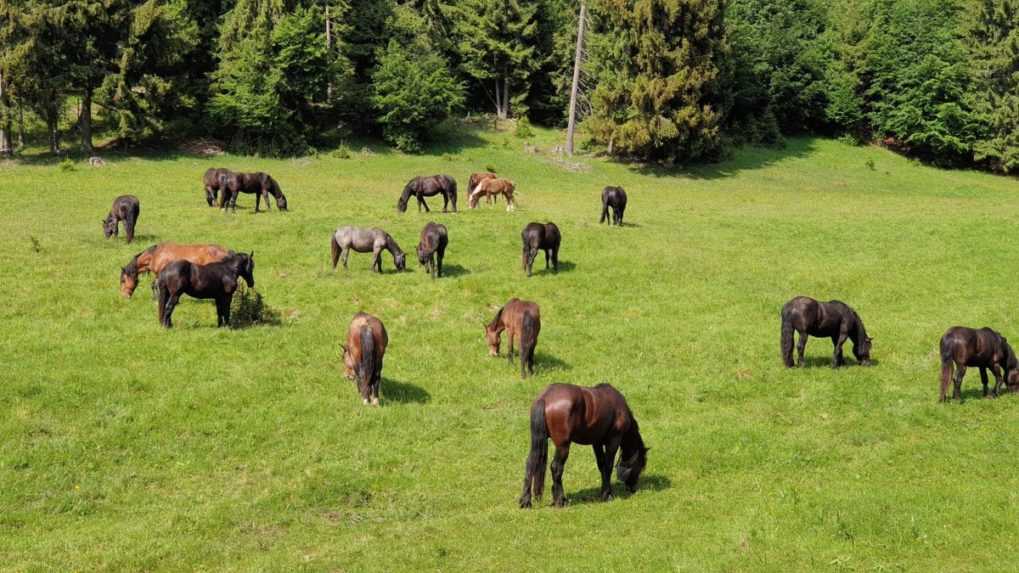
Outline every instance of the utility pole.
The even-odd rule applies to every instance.
[[[574,137],[576,125],[576,107],[579,85],[581,64],[583,49],[583,40],[585,28],[587,7],[586,0],[581,0],[576,49],[570,100],[566,146],[566,153],[571,156],[574,154]]]

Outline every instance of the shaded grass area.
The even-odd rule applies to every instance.
[[[386,152],[296,159],[107,157],[107,167],[64,170],[49,164],[0,164],[0,185],[8,206],[0,220],[0,271],[6,295],[0,311],[5,371],[0,389],[0,548],[5,569],[588,570],[1009,570],[1016,566],[1008,545],[1019,508],[1015,397],[978,400],[979,375],[969,373],[963,405],[937,405],[937,339],[950,325],[992,326],[1015,339],[1017,302],[1011,280],[1019,258],[1013,226],[1019,212],[1012,179],[922,167],[884,151],[817,139],[791,140],[785,149],[747,148],[723,164],[662,172],[582,158],[586,171],[570,172],[506,134],[472,131],[469,140],[418,157]],[[652,450],[642,490],[607,503],[596,502],[598,479],[591,449],[575,446],[566,469],[567,509],[516,510],[527,448],[529,403],[551,381],[591,385],[605,380],[626,394]],[[132,300],[117,294],[118,268],[151,243],[162,241],[214,242],[256,254],[257,291],[277,324],[216,330],[214,306],[184,298],[169,332],[160,329],[146,278]],[[807,369],[784,370],[779,359],[779,309],[796,294],[845,300],[859,311],[875,339],[873,368],[828,369],[830,342],[810,340]],[[381,225],[412,255],[420,229],[430,219],[449,226],[445,278],[433,281],[413,262],[409,273],[373,274],[368,255],[351,254],[349,271],[329,269],[329,233],[342,224]],[[396,214],[398,192],[413,174],[449,173],[461,181],[488,164],[517,182],[518,211],[486,206],[456,214]],[[365,409],[342,372],[338,346],[351,315],[360,309],[379,315],[390,333],[380,409]],[[291,213],[225,215],[204,205],[200,174],[211,165],[272,172],[290,199]],[[523,382],[505,359],[488,359],[481,326],[512,295],[538,301],[544,317],[534,376]],[[554,220],[563,232],[562,272],[522,276],[519,230],[531,220]],[[99,222],[116,194],[137,194],[142,208],[136,244],[103,240]],[[621,184],[629,193],[626,228],[598,226],[600,187]],[[556,135],[541,131],[532,145],[550,148]]]

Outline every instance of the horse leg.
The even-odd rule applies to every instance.
[[[604,457],[605,465],[602,476],[602,497],[603,501],[609,501],[613,498],[611,482],[612,467],[621,441],[621,437],[610,438],[604,445],[605,447]]]
[[[982,384],[983,396],[985,399],[988,395],[988,380],[986,368],[982,366],[979,369]],[[995,395],[997,390],[997,385],[995,388]],[[997,381],[997,375],[995,372],[996,379]]]
[[[373,257],[372,270],[382,273],[382,261],[381,248],[377,247],[373,249]]]
[[[172,328],[172,314],[179,301],[180,293],[169,295],[165,306],[163,327]]]
[[[437,253],[437,276],[440,277],[442,276],[442,266],[444,254],[444,249],[439,249]]]
[[[544,251],[546,262],[546,269],[547,271],[550,267],[550,253],[551,253],[550,249],[545,249]]]
[[[347,270],[348,266],[348,261],[350,249],[351,247],[347,246],[342,248],[341,255],[344,269]]]
[[[996,382],[992,392],[993,397],[998,397],[1000,388],[1004,382],[1003,376],[1001,371],[997,365],[990,366],[991,371],[995,378]],[[985,398],[987,394],[986,383],[986,375],[984,375],[983,381],[985,382],[984,391]]]
[[[804,364],[804,357],[805,347],[807,342],[808,336],[805,332],[798,332],[799,336],[799,340],[797,342],[797,356],[798,354],[797,366],[802,367]]]
[[[844,364],[843,346],[847,339],[847,335],[844,331],[835,337],[832,337],[834,347],[832,368],[837,368],[843,366]]]
[[[611,498],[611,494],[610,473],[606,471],[606,466],[609,462],[606,458],[606,454],[603,443],[595,443],[592,446],[601,478],[601,490],[600,494],[603,501],[606,501]]]
[[[433,252],[429,257],[429,263],[431,276],[433,279],[437,278],[438,269],[436,259],[436,253]]]
[[[962,365],[957,365],[955,376],[953,380],[953,392],[952,399],[957,399],[961,402],[962,401],[961,392],[962,382],[966,371],[966,367],[963,363]]]
[[[256,206],[255,213],[258,213],[260,210],[260,205],[262,197],[262,193],[261,192],[257,192],[255,193],[256,199]],[[267,203],[268,205],[268,200]]]
[[[513,346],[514,336],[511,332],[507,330],[507,336],[509,348],[508,351],[508,359],[511,364],[513,364],[513,356],[514,350]]]
[[[447,193],[444,192],[442,195],[443,195],[443,199],[444,203],[443,211],[444,213],[448,212],[449,197]]]
[[[559,248],[557,244],[552,250],[552,256],[551,254],[552,262],[552,268],[554,273],[558,274],[558,250]]]
[[[569,441],[564,446],[556,445],[556,452],[551,466],[551,470],[553,479],[553,504],[557,507],[563,507],[566,503],[562,481],[565,464],[569,455]]]

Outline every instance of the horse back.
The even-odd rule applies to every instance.
[[[943,360],[950,358],[958,364],[969,366],[989,366],[1003,362],[1008,358],[1007,343],[996,331],[987,327],[976,329],[965,327],[957,326],[949,329],[943,336],[941,342],[941,351]]]
[[[517,333],[522,331],[524,315],[530,315],[535,321],[540,328],[540,308],[538,304],[530,301],[526,301],[515,298],[509,301],[504,307],[501,316],[502,324],[512,333]]]
[[[367,313],[361,312],[355,314],[349,326],[348,333],[348,346],[353,354],[356,362],[360,362],[362,355],[360,336],[361,329],[366,326],[370,328],[372,333],[372,337],[376,350],[380,356],[384,353],[388,344],[388,335],[382,322],[376,317]]]
[[[165,243],[158,246],[154,252],[149,262],[150,270],[158,273],[166,266],[178,260],[184,260],[201,266],[220,261],[229,255],[230,251],[218,245],[208,244],[183,245],[172,243]]]

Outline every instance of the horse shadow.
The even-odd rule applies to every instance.
[[[392,401],[398,403],[412,403],[425,404],[431,400],[431,396],[429,392],[423,388],[409,383],[400,382],[393,379],[384,377],[382,382],[383,396],[383,401]]]
[[[614,479],[612,485],[614,499],[626,499],[637,493],[650,491],[657,492],[672,488],[672,482],[668,477],[658,474],[641,476],[639,483],[638,492],[632,493]],[[603,503],[600,496],[601,490],[600,486],[587,488],[567,495],[568,504]],[[597,471],[592,473],[597,477]]]
[[[469,275],[471,271],[460,265],[443,265],[442,272],[442,278],[450,277],[451,278],[468,275]]]
[[[535,351],[535,366],[537,371],[554,370],[572,370],[572,365],[554,356],[540,352]]]
[[[558,273],[571,272],[575,270],[576,266],[574,263],[566,261],[559,261],[558,266]],[[536,276],[547,274],[558,274],[551,267],[549,268],[543,268],[540,270],[535,269],[533,274]],[[539,265],[538,259],[535,259],[535,267]]]
[[[135,234],[133,242],[144,241],[153,241],[158,240],[159,236],[152,234]]]
[[[805,356],[802,368],[827,368],[831,369],[832,361],[831,356],[822,356],[817,355],[813,356]],[[838,368],[841,369],[852,367],[858,367],[861,365],[853,358],[846,356],[844,364]],[[880,365],[880,361],[875,359],[871,358],[871,367]]]

